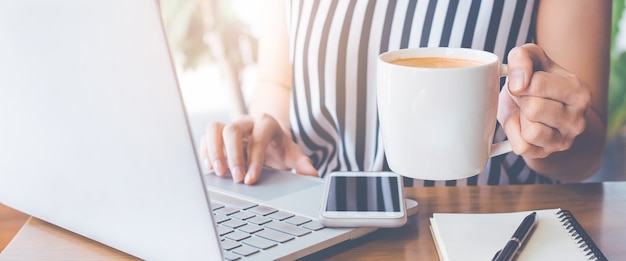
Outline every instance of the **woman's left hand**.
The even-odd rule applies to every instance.
[[[586,113],[591,107],[591,91],[588,85],[575,75],[557,64],[548,57],[542,48],[534,44],[527,44],[513,49],[508,56],[508,78],[507,83],[501,91],[497,118],[503,127],[515,153],[529,158],[544,158],[555,152],[568,150],[573,144],[576,137],[585,131],[586,124]]]

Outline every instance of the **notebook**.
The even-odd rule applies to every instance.
[[[526,211],[522,212],[474,214],[452,213],[434,213],[431,219],[431,230],[440,258],[447,261],[464,260],[492,260],[496,252],[504,246],[526,215],[533,211]],[[556,209],[537,210],[537,224],[519,251],[516,261],[530,260],[606,260],[606,258],[578,222],[572,213],[566,210]]]
[[[294,259],[372,232],[374,228],[331,229],[320,227],[316,220],[323,188],[322,180],[265,168],[261,181],[255,186],[236,184],[229,179],[202,172],[167,44],[157,1],[151,0],[66,0],[61,2],[41,0],[0,1],[0,173],[0,203],[145,260],[196,260],[243,259],[259,260]],[[249,220],[256,222],[253,227],[241,222]]]

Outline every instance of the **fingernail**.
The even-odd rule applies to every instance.
[[[216,159],[213,163],[213,168],[218,175],[221,176],[223,175],[225,171],[224,170],[222,167],[221,161],[217,160]]]
[[[212,170],[212,166],[209,165],[209,161],[208,158],[204,157],[206,158],[203,158],[202,164],[206,167],[209,169],[207,170]]]
[[[511,91],[518,91],[522,89],[524,82],[524,80],[525,76],[524,71],[517,69],[516,70],[512,70],[510,74],[509,75],[509,83],[508,83],[510,92]]]
[[[248,184],[252,175],[253,170],[254,169],[249,166],[248,165],[248,169],[246,174],[245,175],[244,179],[244,183]]]
[[[233,177],[234,181],[239,182],[243,181],[243,174],[240,167],[238,166],[234,166],[236,167],[231,168],[231,174]]]

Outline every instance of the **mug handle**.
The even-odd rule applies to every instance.
[[[511,143],[507,140],[501,142],[495,143],[491,145],[490,153],[490,157],[492,157],[504,154],[512,151]],[[500,69],[500,77],[504,77],[508,76],[508,68],[506,64],[501,64]]]
[[[507,140],[493,144],[492,143],[489,157],[492,157],[507,153],[512,151],[512,148],[510,142]]]

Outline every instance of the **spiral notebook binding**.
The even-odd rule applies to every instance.
[[[607,259],[600,250],[595,244],[591,238],[586,232],[573,215],[571,211],[565,210],[561,210],[556,213],[558,217],[563,226],[575,240],[581,250],[588,256],[589,260],[594,260],[603,261]]]

